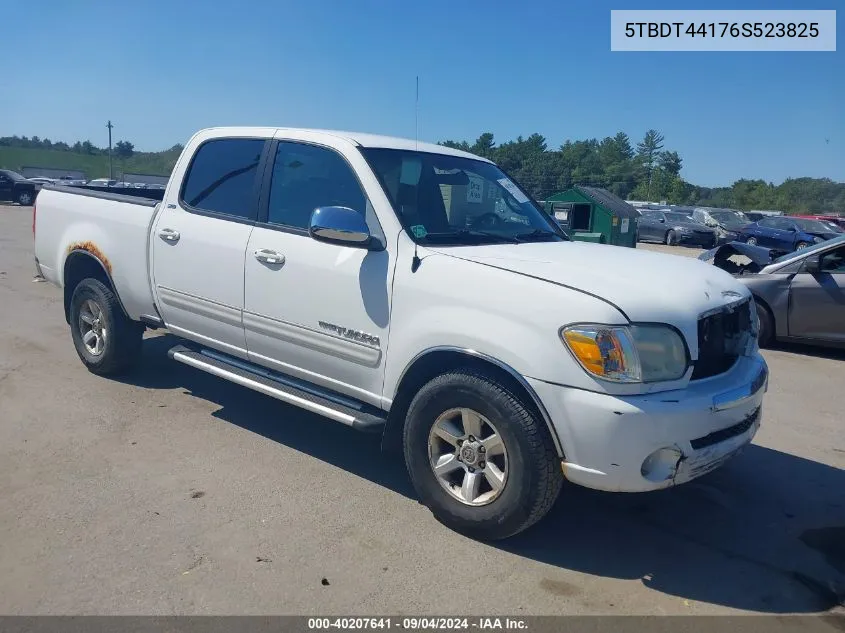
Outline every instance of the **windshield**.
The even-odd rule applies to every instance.
[[[693,222],[692,218],[688,215],[682,213],[676,212],[670,213],[665,213],[666,219],[672,222]]]
[[[362,148],[362,152],[376,174],[403,226],[415,242],[427,244],[450,244],[454,245],[532,241],[562,241],[568,239],[554,220],[534,203],[521,188],[494,164],[462,157],[406,150]]]
[[[734,227],[739,228],[750,221],[745,216],[738,213],[727,211],[722,211],[720,212],[711,212],[711,216],[718,222],[732,228]]]
[[[819,243],[784,255],[774,259],[772,263],[777,264],[787,262],[801,256],[805,256],[814,252],[822,248],[828,247],[834,244],[841,244],[845,243],[845,235],[841,235],[841,236],[825,241]]]
[[[830,228],[821,222],[817,220],[795,218],[793,221],[803,230],[809,232],[821,233],[831,232]]]

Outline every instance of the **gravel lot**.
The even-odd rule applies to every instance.
[[[56,287],[33,282],[31,209],[0,205],[0,613],[11,614],[424,614],[613,614],[808,613],[834,609],[845,594],[845,509],[844,354],[792,348],[766,352],[772,373],[763,426],[753,446],[718,471],[678,489],[641,495],[613,495],[567,486],[552,514],[540,526],[498,546],[473,542],[443,528],[417,503],[401,462],[381,456],[377,440],[167,360],[166,351],[175,341],[167,334],[147,339],[143,367],[122,382],[100,378],[86,372],[74,353]],[[668,249],[689,256],[698,250]]]

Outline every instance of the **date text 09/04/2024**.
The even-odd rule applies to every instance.
[[[308,618],[307,625],[308,630],[348,629],[353,630],[382,629],[426,630],[527,630],[527,624],[525,620],[519,618],[499,617],[404,617],[400,618],[380,617],[344,617],[322,618]]]
[[[711,22],[707,23],[663,22],[627,22],[625,26],[625,36],[629,38],[666,38],[673,37],[680,38],[683,34],[691,37],[734,38],[814,38],[819,37],[819,24],[815,22],[807,23],[758,22],[750,23]]]

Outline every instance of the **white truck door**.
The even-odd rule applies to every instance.
[[[180,167],[185,170],[182,187],[169,187],[152,235],[153,281],[161,315],[169,329],[174,333],[246,359],[246,345],[242,320],[244,289],[244,257],[250,234],[253,229],[258,207],[259,167],[267,140],[262,138],[216,138],[200,143],[189,165],[177,167],[172,181],[178,184]]]
[[[312,210],[324,206],[346,206],[365,215],[371,234],[385,238],[365,191],[346,159],[338,151],[324,146],[281,140],[273,151],[257,224],[250,238],[245,264],[244,326],[250,360],[377,406],[381,403],[384,362],[388,333],[393,262],[387,250],[376,251],[316,241],[309,236],[308,227]]]

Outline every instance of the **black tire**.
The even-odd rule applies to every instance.
[[[417,393],[410,405],[404,430],[404,454],[412,482],[422,503],[430,509],[436,519],[451,529],[470,537],[483,540],[500,540],[521,532],[544,517],[553,505],[561,489],[563,481],[560,461],[548,429],[543,420],[539,419],[512,393],[492,376],[478,370],[465,369],[452,371],[434,378]],[[443,413],[454,408],[471,408],[493,423],[505,446],[508,457],[508,473],[504,486],[498,496],[486,505],[470,506],[455,498],[445,490],[435,475],[429,459],[429,434],[436,419]]]
[[[674,246],[678,244],[678,240],[676,232],[673,230],[669,230],[666,234],[664,240],[665,245]]]
[[[18,193],[16,200],[20,206],[30,206],[34,202],[35,198],[34,192],[25,190]]]
[[[768,308],[759,301],[755,299],[756,309],[758,316],[759,328],[758,337],[758,344],[761,348],[770,346],[774,340],[775,325],[773,316]]]
[[[807,242],[801,241],[796,244],[796,250],[801,250],[810,246],[811,244]]]
[[[746,243],[750,245],[755,246],[758,244],[757,239],[754,237],[749,237],[748,239],[747,237]]]
[[[117,376],[125,373],[135,365],[140,355],[144,326],[129,319],[123,311],[114,292],[100,281],[92,278],[86,278],[79,283],[74,290],[70,306],[70,323],[73,342],[78,355],[88,370],[95,374],[103,376]],[[92,300],[101,313],[102,326],[107,334],[103,337],[102,350],[98,353],[92,353],[83,340],[85,326],[81,317],[83,305]]]

